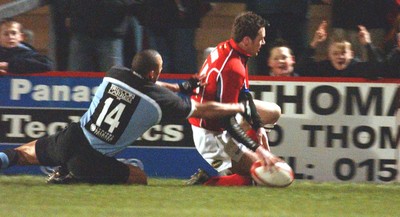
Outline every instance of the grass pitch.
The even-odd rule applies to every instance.
[[[0,176],[0,217],[48,217],[52,216],[63,217],[123,217],[145,217],[149,216],[172,217],[188,216],[193,217],[229,217],[234,216],[243,217],[247,216],[256,217],[260,216],[265,217],[320,217],[324,216],[335,217],[360,217],[379,216],[396,217],[400,216],[400,184],[361,184],[315,183],[298,181],[287,188],[247,187],[222,187],[184,186],[183,180],[173,179],[149,179],[149,186],[95,185],[78,184],[74,185],[49,185],[44,183],[44,176]]]

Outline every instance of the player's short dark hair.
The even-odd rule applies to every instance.
[[[161,55],[156,50],[148,49],[140,52],[135,55],[132,61],[132,70],[139,74],[144,76],[151,71],[156,69],[159,67],[157,59],[158,58],[156,57]]]
[[[244,12],[239,14],[235,19],[232,27],[231,36],[235,42],[241,42],[243,38],[247,36],[251,38],[251,39],[255,39],[258,35],[258,31],[263,27],[267,27],[267,21],[260,16],[256,14],[253,12],[247,11],[249,12]]]

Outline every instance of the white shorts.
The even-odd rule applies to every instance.
[[[244,152],[249,151],[249,149],[242,144],[233,139],[226,131],[220,132],[212,131],[202,128],[197,127],[192,125],[193,137],[194,143],[197,150],[208,163],[219,172],[222,172],[232,167],[232,160],[238,162],[241,158]]]

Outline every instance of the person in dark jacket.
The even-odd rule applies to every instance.
[[[314,57],[315,50],[320,43],[324,42],[327,38],[327,22],[323,21],[318,28],[314,35],[309,48],[302,59],[299,63],[297,69],[300,75],[305,76],[332,77],[356,77],[375,78],[383,76],[379,73],[381,70],[381,65],[383,60],[377,49],[373,45],[371,41],[370,34],[364,26],[359,26],[359,42],[365,47],[368,52],[368,61],[362,61],[357,58],[355,58],[351,43],[341,38],[333,38],[329,44],[328,53],[328,60],[316,61]]]
[[[164,58],[163,69],[166,73],[194,73],[198,71],[197,58],[197,53],[195,45],[196,31],[200,26],[202,19],[209,10],[211,10],[211,5],[205,1],[197,0],[148,0],[144,2],[142,12],[139,16],[139,19],[144,28],[147,38],[148,47],[159,51]]]
[[[24,42],[23,28],[22,24],[14,20],[10,19],[5,19],[0,22],[0,74],[13,73],[17,74],[32,73],[51,71],[53,68],[53,64],[51,60],[45,56],[41,54],[34,48],[30,45]]]
[[[397,46],[392,49],[386,57],[385,59],[384,66],[384,70],[386,74],[385,77],[394,78],[400,78],[400,32],[398,32],[397,35]]]
[[[68,63],[68,69],[72,71],[85,71],[104,72],[114,65],[123,65],[123,39],[127,30],[128,15],[135,13],[133,11],[137,4],[138,0],[111,1],[101,0],[70,0],[67,6],[70,14],[70,27],[71,37]]]

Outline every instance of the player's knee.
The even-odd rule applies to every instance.
[[[134,184],[147,185],[147,176],[144,171],[139,168],[132,165],[128,165],[130,170],[129,177],[127,181],[127,184]]]
[[[272,124],[277,122],[281,115],[281,107],[278,105],[274,103],[271,104],[271,110],[270,112],[271,118],[269,118],[273,120],[269,120],[272,122],[263,122],[267,124]]]
[[[258,110],[259,113],[263,123],[266,124],[274,124],[277,122],[281,115],[281,107],[278,105],[274,103],[268,103],[268,106],[262,107],[259,109]]]

